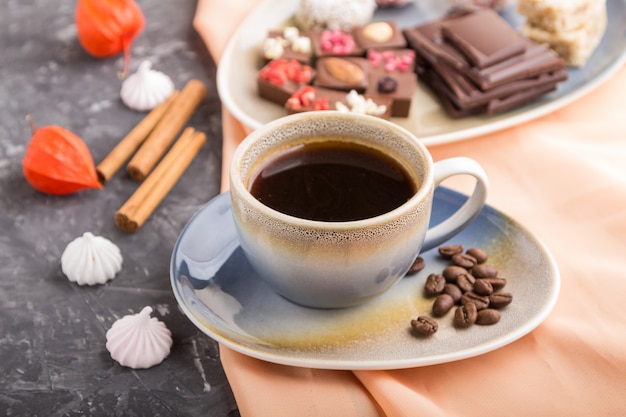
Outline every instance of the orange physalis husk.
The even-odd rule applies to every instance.
[[[75,17],[79,41],[85,50],[90,54],[98,58],[104,58],[124,52],[124,67],[123,74],[126,75],[130,66],[130,47],[133,40],[143,29],[145,25],[145,18],[138,4],[133,0],[78,0]]]
[[[57,126],[46,126],[36,130],[27,148],[23,163],[23,172],[28,183],[36,189],[47,194],[63,195],[73,193],[83,189],[92,188],[103,188],[98,179],[94,163],[91,155],[86,145],[78,136],[67,130]]]

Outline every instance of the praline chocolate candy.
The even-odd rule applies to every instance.
[[[355,90],[348,93],[344,91],[323,88],[319,88],[308,85],[302,87],[291,96],[285,103],[285,108],[288,114],[299,113],[308,111],[329,110],[338,110],[358,112],[375,116],[387,119],[391,118],[391,110],[392,100],[384,97],[374,97],[367,95],[358,95]]]
[[[382,49],[384,50],[372,49],[368,50],[367,57],[370,62],[372,72],[376,72],[388,74],[401,73],[414,73],[415,69],[415,62],[416,54],[414,50],[404,48],[406,49]]]
[[[273,30],[269,32],[263,44],[263,56],[268,62],[275,59],[284,58],[289,60],[294,59],[304,64],[311,64],[313,51],[310,37],[305,34],[301,34],[297,28],[291,26],[280,30]]]
[[[353,30],[353,34],[357,44],[364,49],[379,48],[406,48],[406,40],[402,33],[394,22],[388,21],[375,21],[362,26],[358,27]]]
[[[364,92],[368,82],[369,61],[365,58],[353,57],[327,57],[318,59],[316,66],[317,76],[315,80],[315,86],[320,87],[349,91],[353,89],[360,93]]]
[[[383,74],[374,72],[368,75],[368,79],[367,94],[375,97],[388,98],[392,100],[391,117],[408,117],[410,110],[413,97],[417,89],[417,78],[414,72],[406,73]],[[395,84],[396,88],[390,91],[386,91],[392,86]]]
[[[353,56],[363,56],[364,50],[359,46],[351,32],[338,29],[324,29],[311,32],[310,36],[315,56],[319,58],[321,57],[338,56],[342,57]]]
[[[309,84],[312,80],[315,73],[312,67],[302,64],[295,60],[282,59],[273,60],[260,70],[257,76],[257,82],[258,94],[262,97],[278,104],[283,105],[288,98],[303,85]]]

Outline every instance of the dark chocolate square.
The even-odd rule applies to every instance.
[[[523,53],[525,49],[524,37],[516,31],[510,24],[494,11],[488,8],[483,8],[473,13],[451,20],[442,23],[442,33],[445,39],[449,41],[475,66],[479,68],[484,68]]]

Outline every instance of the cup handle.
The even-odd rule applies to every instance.
[[[434,186],[436,187],[444,180],[449,177],[456,175],[472,175],[476,180],[476,184],[472,193],[469,198],[458,210],[445,220],[427,231],[424,242],[422,246],[422,251],[426,251],[439,245],[460,232],[478,215],[486,202],[488,186],[488,181],[487,176],[484,170],[475,160],[465,157],[455,157],[436,162],[434,165]]]

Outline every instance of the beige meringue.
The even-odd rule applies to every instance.
[[[139,111],[145,111],[150,110],[166,100],[174,92],[174,85],[170,77],[160,71],[152,70],[150,61],[143,61],[140,65],[136,73],[130,75],[122,84],[120,95],[122,100],[129,108]]]
[[[150,317],[153,309],[146,305],[139,314],[127,315],[117,320],[106,333],[106,347],[113,359],[124,366],[136,369],[146,369],[161,363],[169,354],[173,343],[170,330],[160,320]]]
[[[82,236],[75,239],[67,245],[61,257],[61,263],[62,271],[70,281],[75,282],[79,285],[88,285],[103,284],[109,280],[113,279],[117,273],[121,270],[123,259],[119,247],[109,240],[100,236],[96,236],[89,232],[85,232]]]

